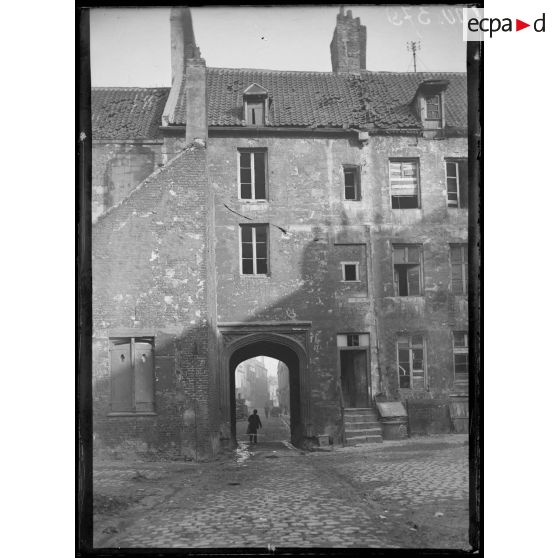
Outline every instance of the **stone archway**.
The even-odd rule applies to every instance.
[[[291,442],[298,446],[302,445],[305,438],[311,436],[309,416],[308,369],[308,335],[310,323],[290,322],[286,324],[219,324],[221,336],[221,357],[220,391],[221,417],[225,432],[232,444],[236,444],[234,412],[235,404],[234,375],[237,365],[246,360],[261,355],[277,359],[285,363],[289,369],[289,381],[291,397]]]

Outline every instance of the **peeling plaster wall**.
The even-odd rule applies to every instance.
[[[118,203],[127,196],[129,192],[163,164],[162,147],[162,141],[152,141],[146,140],[115,142],[97,140],[93,142],[92,155],[92,217],[94,221],[109,208]]]
[[[370,164],[376,169],[371,196],[374,224],[372,228],[374,292],[379,332],[380,365],[382,372],[382,390],[388,398],[423,399],[447,398],[454,390],[452,330],[468,331],[468,296],[451,293],[449,243],[467,243],[468,209],[448,208],[445,175],[445,157],[467,157],[467,141],[463,138],[436,140],[401,138],[376,138],[370,150]],[[425,391],[398,390],[396,341],[398,332],[421,333],[425,335],[429,389]],[[421,210],[392,210],[389,188],[388,157],[420,157]],[[423,247],[423,297],[395,297],[391,243],[421,243]]]
[[[370,333],[369,363],[373,394],[381,392],[392,398],[447,396],[451,392],[453,379],[451,329],[467,329],[467,300],[450,294],[449,242],[467,242],[467,210],[447,209],[444,157],[467,157],[466,139],[429,140],[406,137],[371,137],[366,145],[349,138],[265,137],[254,139],[221,136],[210,139],[208,150],[210,185],[215,195],[217,304],[218,322],[307,320],[312,322],[310,352],[311,434],[329,433],[337,441],[341,433],[337,332]],[[427,337],[428,370],[431,392],[399,393],[397,385],[395,339],[398,331],[424,331]],[[391,245],[394,241],[424,243],[424,275],[425,297],[394,297]],[[420,157],[421,210],[392,210],[389,187],[389,157]],[[237,149],[250,147],[268,149],[268,201],[250,202],[239,199],[237,172]],[[241,276],[240,270],[239,224],[269,223],[270,245],[270,275],[266,277]],[[343,164],[361,165],[362,201],[343,201]],[[359,261],[362,282],[353,284],[341,282],[341,261]]]
[[[127,448],[139,451],[153,450],[175,454],[197,455],[212,452],[218,445],[218,427],[212,421],[217,412],[209,410],[210,390],[216,390],[207,372],[212,358],[210,351],[212,333],[209,323],[207,276],[208,272],[208,196],[205,149],[185,152],[149,178],[119,205],[100,218],[93,230],[93,354],[94,442],[96,450],[110,449],[122,451]],[[110,389],[109,338],[122,335],[127,337],[143,335],[155,338],[155,416],[110,416]]]
[[[328,433],[338,441],[341,433],[341,417],[339,400],[336,335],[338,331],[374,332],[367,282],[353,285],[341,282],[341,261],[353,261],[357,256],[362,259],[363,277],[367,279],[369,225],[349,225],[342,196],[343,163],[361,164],[365,162],[363,149],[347,139],[285,138],[263,138],[256,140],[236,138],[211,138],[208,149],[210,183],[216,195],[216,252],[218,320],[222,322],[312,320],[309,361],[310,365],[311,425],[309,435]],[[268,149],[268,170],[269,198],[267,202],[247,202],[238,199],[237,168],[237,148],[264,147]],[[270,277],[240,276],[239,223],[270,223]],[[226,208],[224,204],[235,211],[253,220],[244,219]],[[366,210],[362,208],[358,214],[363,222]],[[286,235],[277,226],[287,229]]]

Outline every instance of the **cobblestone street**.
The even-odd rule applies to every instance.
[[[468,542],[468,448],[465,435],[442,436],[335,449],[331,451],[303,452],[281,442],[267,439],[262,435],[260,444],[252,447],[243,442],[233,458],[208,463],[162,462],[99,462],[94,468],[94,547],[186,547],[375,547],[379,548],[404,547],[470,548]]]

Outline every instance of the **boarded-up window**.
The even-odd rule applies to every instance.
[[[468,344],[468,336],[467,332],[459,331],[453,331],[453,345],[454,367],[455,386],[464,388],[468,386],[468,355],[469,351]]]
[[[246,123],[251,126],[263,126],[265,122],[265,99],[252,99],[246,101]]]
[[[468,177],[467,160],[448,160],[446,163],[446,175],[447,201],[448,207],[457,208],[468,208]]]
[[[243,150],[239,152],[239,169],[240,199],[253,199],[251,200],[266,199],[266,152],[261,150],[255,151]]]
[[[419,173],[417,160],[390,160],[389,165],[389,171],[392,205],[392,209],[410,209],[419,207]]]
[[[350,166],[346,165],[348,166],[344,166],[344,200],[357,201],[361,200],[360,181],[360,169],[355,166]]]
[[[269,271],[268,259],[268,225],[240,225],[241,243],[241,271],[243,275],[268,275]]]
[[[418,244],[413,245],[393,245],[394,287],[396,296],[414,296],[421,295],[422,289],[422,246]]]
[[[153,342],[152,338],[113,338],[111,342],[111,412],[153,412],[154,406]]]
[[[399,380],[399,388],[406,389],[424,390],[426,385],[425,380],[426,374],[425,351],[424,340],[423,335],[402,335],[397,338],[397,360]]]
[[[468,248],[467,244],[450,244],[451,281],[452,292],[459,294],[467,294],[468,290]]]

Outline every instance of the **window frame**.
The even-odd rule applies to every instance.
[[[130,409],[112,410],[115,404],[114,393],[114,372],[113,368],[112,357],[109,355],[110,379],[110,403],[108,416],[138,416],[143,415],[152,416],[156,415],[156,393],[155,384],[156,380],[155,371],[155,338],[152,336],[141,335],[135,336],[117,335],[109,338],[109,353],[116,352],[118,346],[125,345],[130,349],[130,366],[131,370],[130,387]],[[137,343],[149,344],[151,355],[150,377],[151,389],[151,400],[142,402],[149,407],[146,409],[138,410],[138,383],[137,379],[138,371],[136,367],[136,352],[135,348]]]
[[[425,334],[421,332],[409,333],[398,333],[396,340],[396,358],[398,385],[399,389],[419,391],[429,391],[428,384],[427,346]],[[401,387],[401,369],[406,370],[400,366],[400,343],[405,339],[408,347],[401,349],[409,352],[409,382],[409,387]],[[422,350],[422,368],[416,368],[417,372],[422,372],[422,388],[415,385],[420,377],[419,373],[414,375],[415,369],[413,368],[414,358],[413,350]],[[421,344],[413,344],[413,337],[421,336]]]
[[[237,172],[238,198],[241,202],[248,203],[254,202],[257,203],[267,202],[269,198],[268,183],[268,163],[267,148],[237,148]],[[251,198],[242,198],[241,159],[241,154],[250,154],[250,169],[251,181],[250,185],[251,191]],[[263,175],[264,181],[264,198],[256,198],[256,184],[255,161],[254,155],[257,153],[262,153],[263,157],[264,171]]]
[[[454,382],[454,387],[468,386],[469,374],[469,338],[468,331],[458,330],[452,330],[452,338],[453,360]],[[466,372],[464,373],[460,372],[459,375],[466,376],[459,378],[456,369],[456,355],[466,355]],[[464,336],[465,346],[456,346],[455,339],[456,341],[456,334],[461,334]]]
[[[268,223],[253,223],[245,224],[239,224],[239,268],[241,277],[269,277],[271,273],[270,264],[270,229]],[[242,229],[245,228],[252,228],[252,234],[251,244],[252,248],[252,262],[253,270],[257,271],[257,264],[256,227],[264,227],[266,234],[266,261],[267,273],[243,273],[243,260],[248,258],[243,258],[243,252]]]
[[[342,261],[341,264],[342,274],[342,278],[341,282],[348,283],[357,283],[362,282],[360,278],[360,262],[350,261]],[[346,265],[355,265],[355,271],[356,279],[352,280],[346,278]]]
[[[444,159],[444,163],[446,192],[446,203],[448,208],[455,209],[468,209],[468,194],[467,197],[467,204],[463,206],[462,188],[468,189],[468,184],[461,184],[460,171],[460,165],[468,166],[468,159],[455,157],[456,158],[448,158]],[[453,199],[450,203],[449,194],[450,194],[448,181],[450,177],[448,176],[448,164],[452,164],[455,165],[455,177],[451,177],[456,179],[456,192],[457,200],[455,206],[453,203]]]
[[[357,202],[362,200],[361,181],[361,169],[359,165],[347,164],[343,164],[343,201]],[[354,198],[347,198],[347,192],[346,175],[347,171],[352,172],[354,177]]]
[[[390,194],[390,201],[391,209],[399,211],[402,210],[417,209],[421,209],[421,192],[420,157],[390,157],[388,160],[388,178]],[[416,167],[416,196],[402,196],[404,195],[395,196],[392,181],[392,163],[413,163]],[[416,207],[394,207],[394,198],[409,198],[412,197],[416,197]]]
[[[435,93],[433,94],[424,96],[425,108],[425,120],[431,121],[442,122],[442,95],[439,93]],[[435,118],[429,115],[429,99],[437,97],[438,102],[437,104],[439,117]]]
[[[450,277],[450,291],[456,295],[468,295],[469,282],[468,279],[468,243],[449,243],[449,255]],[[454,286],[453,269],[453,265],[460,265],[461,279],[462,286],[461,291],[457,291]],[[460,248],[461,259],[459,263],[454,263],[452,259],[452,248]]]
[[[423,260],[423,244],[417,243],[405,243],[391,242],[392,254],[392,270],[393,278],[394,296],[407,298],[409,297],[424,296]],[[396,263],[395,258],[396,249],[401,248],[405,248],[405,259],[408,259],[408,254],[407,249],[412,247],[413,248],[417,248],[419,257],[418,265],[419,271],[418,270],[419,284],[419,294],[408,294],[404,295],[400,294],[400,284],[398,276],[396,272],[396,265],[403,265],[410,266],[413,264],[406,262],[402,264]],[[409,293],[409,288],[408,275],[407,278],[407,290]]]

